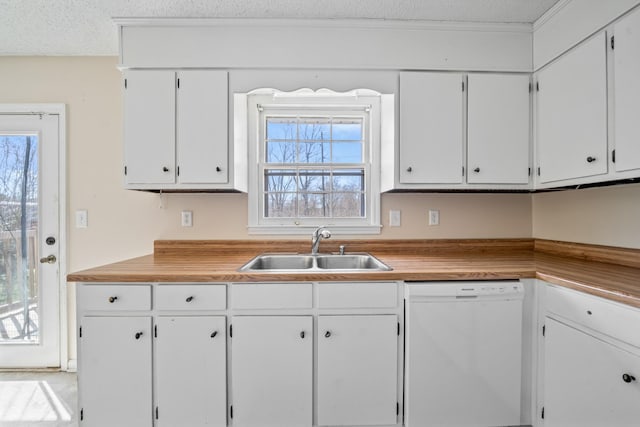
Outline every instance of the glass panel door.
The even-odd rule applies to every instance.
[[[59,161],[58,116],[46,114],[0,114],[0,368],[13,367],[60,367],[60,351],[59,270],[57,262],[59,248],[58,165]]]
[[[39,343],[39,299],[37,270],[35,260],[38,255],[37,244],[38,218],[38,135],[0,135],[0,343]]]

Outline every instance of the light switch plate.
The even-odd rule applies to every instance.
[[[401,225],[401,211],[399,210],[390,210],[389,213],[389,226],[393,227],[397,227]]]
[[[76,210],[76,228],[87,228],[88,226],[88,211],[86,210]]]
[[[432,226],[439,225],[440,219],[440,215],[439,210],[429,210],[429,225]]]

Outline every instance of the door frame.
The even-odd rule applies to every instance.
[[[67,288],[66,284],[67,266],[67,178],[66,155],[67,151],[66,136],[66,104],[60,103],[26,103],[22,104],[0,104],[0,115],[58,115],[58,208],[59,216],[58,223],[59,235],[58,274],[59,324],[60,370],[65,371],[76,371],[76,359],[70,360],[68,346],[69,341],[67,299]]]

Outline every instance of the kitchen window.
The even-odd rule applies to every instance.
[[[273,91],[269,93],[254,93],[247,96],[249,142],[249,231],[254,234],[306,234],[319,225],[331,226],[336,232],[353,233],[379,233],[380,115],[380,95],[371,91],[342,93],[302,90],[288,93]]]

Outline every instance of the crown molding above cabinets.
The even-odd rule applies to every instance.
[[[120,37],[120,68],[244,68],[414,70],[450,70],[530,72],[532,68],[532,26],[528,24],[473,23],[377,20],[369,19],[348,20],[259,19],[115,19]]]

